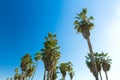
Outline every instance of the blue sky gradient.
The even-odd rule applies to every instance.
[[[42,48],[43,48],[44,37],[47,36],[47,33],[50,32],[57,34],[58,43],[61,47],[60,49],[61,53],[61,57],[59,61],[60,62],[66,62],[70,61],[73,63],[75,72],[75,76],[73,80],[94,80],[93,76],[90,72],[85,63],[85,55],[89,52],[88,48],[87,43],[79,33],[78,35],[74,29],[73,21],[74,22],[76,14],[80,12],[83,8],[87,8],[88,10],[88,16],[93,15],[95,19],[93,22],[95,23],[95,27],[94,28],[91,32],[91,41],[93,48],[94,52],[108,52],[113,61],[112,62],[112,66],[110,71],[108,72],[109,80],[119,79],[119,73],[118,68],[119,70],[120,63],[117,62],[119,58],[120,54],[119,56],[120,50],[119,52],[120,44],[120,36],[119,38],[120,32],[119,33],[120,27],[120,9],[119,11],[120,5],[119,6],[120,2],[119,0],[91,0],[93,1],[87,0],[55,0],[9,0],[11,1],[7,0],[2,1],[2,0],[0,2],[0,80],[6,80],[7,77],[12,77],[14,74],[14,68],[19,67],[20,61],[20,59],[24,54],[29,53],[33,56],[37,52]],[[42,62],[40,62],[34,80],[42,80],[43,76],[44,67]],[[67,80],[69,80],[68,75],[66,79]],[[59,73],[59,78],[61,78],[61,76]],[[102,71],[103,75],[104,77],[104,73]],[[117,75],[112,75],[115,74]]]
[[[13,75],[15,66],[16,67],[19,67],[20,61],[20,59],[24,54],[29,53],[33,56],[34,56],[34,54],[42,48],[43,48],[44,37],[48,35],[46,34],[49,32],[54,32],[56,28],[56,25],[58,22],[61,11],[62,1],[52,1],[46,0],[42,1],[38,0],[17,0],[3,0],[5,1],[0,1],[0,54],[1,52],[0,59],[0,72],[1,70],[0,77],[1,78],[0,80],[5,80],[8,75],[10,76]]]
[[[3,1],[1,6],[0,21],[0,50],[2,60],[6,58],[3,57],[6,57],[11,60],[8,60],[12,62],[17,59],[12,59],[8,58],[11,57],[9,56],[17,58],[24,54],[25,53],[31,51],[36,51],[36,49],[39,50],[40,46],[42,46],[41,42],[45,41],[44,40],[45,34],[46,36],[48,32],[54,32],[54,31],[56,27],[55,27],[59,18],[61,7],[61,2],[59,1],[44,1],[34,0],[36,1],[28,0],[22,0],[20,1],[13,0],[9,1]],[[9,63],[2,63],[1,61],[2,65],[4,64],[7,66],[9,66]],[[57,3],[59,4],[56,4]]]

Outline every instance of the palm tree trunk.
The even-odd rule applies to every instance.
[[[23,76],[23,71],[20,77],[20,80],[22,80]]]
[[[50,80],[52,80],[53,74],[53,70],[55,69],[51,69],[50,72]]]
[[[102,75],[100,70],[99,75],[100,73],[100,79],[102,80]]]
[[[46,68],[44,71],[44,76],[43,80],[46,80]]]
[[[61,76],[63,77],[62,80],[65,80],[65,76]]]
[[[96,80],[100,80],[98,78],[98,72],[96,66],[96,65],[94,57],[94,53],[93,52],[91,43],[89,37],[85,40],[87,40],[88,45],[91,57],[90,57],[92,62],[93,70],[94,68],[93,75],[95,76]]]
[[[26,76],[25,78],[24,76],[23,80],[27,80]]]
[[[105,70],[106,80],[108,80],[107,70],[106,72]]]
[[[28,77],[28,80],[30,80],[30,77]]]
[[[32,76],[31,80],[33,80],[33,79],[35,75],[38,64],[38,60],[36,63],[35,69]]]
[[[50,72],[48,70],[47,72],[47,80],[49,80],[50,76]]]

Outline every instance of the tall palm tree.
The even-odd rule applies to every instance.
[[[42,55],[43,55],[42,60],[43,60],[45,69],[44,74],[44,79],[42,80],[45,80],[46,79],[45,75],[46,77],[46,73],[47,73],[47,80],[52,80],[52,79],[56,66],[57,63],[59,58],[60,58],[60,54],[59,50],[60,46],[57,45],[57,42],[56,35],[51,33],[48,33],[48,37],[45,38],[44,47],[45,48],[41,49]]]
[[[94,19],[93,16],[90,16],[88,19],[87,14],[87,10],[88,9],[84,8],[81,13],[77,14],[77,16],[75,18],[78,20],[75,20],[74,25],[75,23],[75,27],[74,27],[77,31],[78,33],[82,33],[83,36],[87,41],[90,53],[90,57],[92,62],[93,72],[94,77],[95,75],[96,80],[100,80],[98,78],[98,74],[95,61],[94,57],[94,53],[93,52],[92,47],[89,36],[90,36],[90,30],[93,28],[94,24],[90,21]]]
[[[103,56],[102,59],[102,63],[103,71],[104,71],[106,76],[106,80],[108,80],[108,76],[107,73],[110,69],[111,65],[111,61],[112,61],[109,57],[108,55],[107,57],[108,53],[106,53],[106,54],[102,52]]]

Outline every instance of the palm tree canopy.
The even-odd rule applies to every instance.
[[[32,66],[27,70],[26,75],[27,77],[31,77],[34,71],[35,67],[36,66]]]
[[[97,68],[98,72],[102,71],[101,70],[101,68],[102,66],[104,71],[109,71],[110,70],[110,66],[112,65],[110,65],[112,60],[109,58],[108,53],[102,53],[104,52],[100,53],[96,52],[94,55]],[[89,53],[86,57],[85,55],[86,59],[86,63],[88,67],[89,69],[90,67],[90,71],[93,72],[91,58],[90,60],[90,55]]]
[[[67,62],[66,65],[67,63],[68,72],[72,72],[73,70],[73,66],[71,62]]]
[[[31,58],[30,54],[26,54],[21,58],[21,62],[20,66],[22,70],[22,71],[26,71],[31,65],[32,63],[33,65],[32,56]]]
[[[57,64],[59,57],[60,59],[60,54],[59,50],[60,46],[58,46],[58,42],[56,38],[56,35],[51,33],[48,33],[48,37],[45,37],[44,47],[45,48],[41,49],[42,54],[41,52],[42,56],[42,59],[44,63],[45,67],[47,71],[54,67],[55,67],[56,63]]]
[[[16,67],[15,72],[18,73],[19,71],[18,67],[17,69]]]
[[[15,72],[14,79],[17,80],[19,78],[20,74],[18,73],[19,71],[18,67],[17,69],[16,67]]]
[[[76,17],[75,16],[76,20],[74,21],[75,27],[74,27],[77,31],[78,29],[78,32],[81,32],[81,26],[82,28],[84,24],[87,23],[89,26],[88,25],[89,29],[93,29],[91,28],[95,25],[90,21],[95,19],[93,18],[95,17],[91,16],[88,18],[87,15],[87,9],[85,8],[83,8],[82,12],[78,13]],[[80,31],[79,31],[79,30],[80,30]]]
[[[74,75],[73,66],[71,62],[66,62],[68,63],[61,63],[59,67],[61,73],[65,78],[67,71],[68,73],[71,79],[72,78],[73,78]]]
[[[89,35],[90,35],[89,30],[93,28],[94,24],[90,21],[95,19],[92,17],[94,16],[87,17],[87,9],[85,8],[84,7],[81,13],[80,11],[79,15],[78,13],[76,17],[75,16],[76,20],[74,22],[75,27],[73,27],[77,30],[78,34],[80,32],[82,32],[83,35],[86,39]],[[85,36],[85,34],[87,34],[86,38]]]
[[[96,53],[94,53],[95,62],[96,62],[97,71],[100,72],[101,70],[101,62],[102,64],[101,59],[101,53],[100,55],[97,51]],[[93,68],[91,58],[90,60],[91,55],[88,53],[86,57],[85,55],[86,59],[86,63],[91,72],[93,72]]]
[[[63,76],[66,76],[67,68],[67,64],[65,63],[61,63],[59,67],[60,71]]]
[[[102,58],[102,66],[104,71],[109,71],[111,66],[111,61],[113,60],[109,58],[108,53],[106,53],[102,52],[103,57]]]
[[[42,55],[41,52],[37,52],[35,55],[35,60],[37,61],[41,59],[42,59]]]

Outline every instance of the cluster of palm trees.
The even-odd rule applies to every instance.
[[[61,63],[60,66],[57,66],[59,58],[60,58],[60,54],[59,50],[60,46],[58,46],[58,41],[57,43],[56,35],[51,33],[48,33],[48,37],[45,37],[44,48],[40,50],[42,51],[36,53],[34,59],[34,61],[32,58],[30,54],[25,54],[21,59],[20,67],[21,69],[21,74],[19,74],[19,70],[17,67],[15,70],[15,74],[13,78],[7,78],[7,80],[33,80],[38,64],[38,61],[41,60],[43,61],[44,65],[44,75],[43,80],[56,80],[58,71],[59,68],[61,72],[61,70],[65,72],[66,72],[66,70],[68,71],[70,75],[70,79],[72,80],[74,74],[73,73],[72,63],[71,62],[65,63]],[[65,64],[66,65],[66,69],[62,69],[65,67],[61,66],[61,64]],[[61,74],[63,75],[62,71]],[[64,80],[66,79],[61,79]]]
[[[102,80],[101,70],[103,70],[104,71],[106,76],[106,80],[108,80],[107,72],[110,70],[111,64],[111,60],[108,55],[108,53],[103,53],[105,52],[100,53],[96,52],[95,54],[94,52],[94,56],[96,64],[97,70],[100,76],[100,79]],[[86,63],[91,72],[93,73],[93,69],[92,64],[90,57],[92,55],[88,54],[87,55],[86,57],[85,55],[86,59]]]
[[[41,54],[39,54],[39,52],[35,54],[35,58],[34,62],[30,54],[25,54],[21,59],[20,67],[21,69],[21,75],[19,72],[19,68],[16,68],[15,70],[15,74],[13,78],[7,78],[7,80],[33,80],[34,75],[37,67],[38,61],[39,60],[42,58]]]
[[[73,67],[71,66],[73,66],[71,62],[66,62],[68,63],[61,63],[59,67],[60,71],[62,75],[62,79],[60,80],[65,80],[66,75],[67,71],[70,77],[70,80],[72,80],[74,75]]]
[[[74,75],[73,67],[71,62],[66,63],[62,63],[58,66],[57,66],[59,58],[60,58],[60,54],[59,50],[60,46],[57,45],[58,42],[56,38],[56,35],[51,33],[48,33],[48,37],[45,37],[44,48],[40,50],[42,51],[36,53],[34,58],[35,60],[33,61],[31,56],[29,55],[31,54],[27,54],[21,58],[20,69],[21,67],[21,74],[19,74],[18,68],[15,69],[15,73],[14,80],[33,80],[33,78],[35,74],[37,68],[38,62],[39,60],[43,61],[44,65],[44,75],[43,80],[56,80],[57,78],[58,69],[59,69],[61,74],[62,74],[62,79],[60,80],[65,80],[66,74],[68,73],[70,77],[70,80],[72,80]],[[101,72],[102,68],[106,75],[106,80],[108,80],[107,71],[111,70],[110,69],[111,59],[110,60],[108,56],[107,58],[107,54],[103,53],[104,52],[97,54],[99,53],[94,53],[92,47],[90,39],[90,31],[94,26],[94,24],[90,21],[95,19],[92,17],[94,16],[87,17],[87,9],[85,8],[83,8],[82,12],[80,12],[75,18],[77,19],[74,22],[75,26],[74,27],[77,31],[78,33],[82,33],[83,36],[86,41],[87,41],[89,50],[90,53],[86,56],[86,63],[90,70],[93,74],[96,80],[99,80],[98,73],[100,74],[100,79],[102,80]],[[9,79],[12,80],[12,79],[13,78]],[[8,78],[7,80],[9,80]]]

